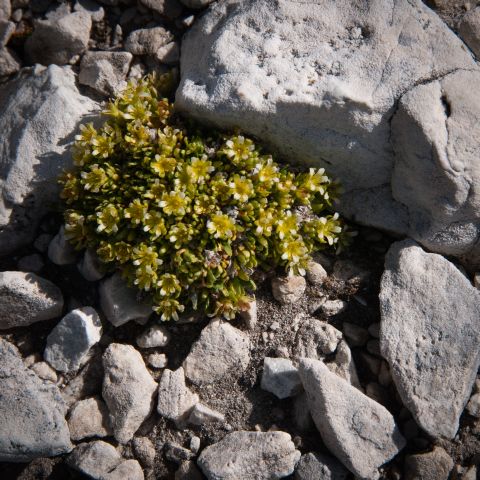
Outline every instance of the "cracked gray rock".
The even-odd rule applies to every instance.
[[[457,432],[460,416],[469,399],[480,363],[480,293],[454,265],[440,255],[426,252],[417,244],[409,239],[392,245],[386,257],[385,270],[381,282],[380,301],[381,317],[380,346],[383,357],[388,361],[393,379],[403,403],[411,412],[419,426],[434,437],[453,438]]]
[[[416,86],[461,69],[477,69],[474,59],[459,38],[420,0],[373,0],[367,5],[349,0],[309,2],[237,0],[226,0],[215,4],[189,29],[182,46],[181,68],[182,78],[176,97],[176,108],[221,127],[237,127],[260,138],[291,161],[326,167],[330,174],[340,179],[346,190],[340,206],[341,212],[361,223],[402,234],[408,234],[423,242],[422,232],[417,231],[409,210],[391,194],[391,177],[395,159],[391,143],[392,129],[390,122],[400,98]],[[440,232],[445,238],[436,246],[439,251],[456,241],[454,229]],[[462,87],[457,91],[468,99],[472,90]],[[473,222],[476,214],[469,210],[463,220]],[[405,173],[420,178],[420,164],[414,172]],[[461,176],[460,161],[457,172],[451,174]],[[432,179],[421,177],[426,184]],[[436,126],[443,129],[444,121]],[[432,225],[432,237],[436,227]],[[478,137],[472,147],[476,148]]]

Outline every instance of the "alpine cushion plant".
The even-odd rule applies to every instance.
[[[105,123],[97,129],[91,124],[82,126],[74,147],[75,169],[62,175],[62,195],[66,204],[65,223],[67,237],[77,249],[91,248],[111,270],[119,269],[128,281],[152,297],[155,308],[163,320],[174,319],[186,308],[231,318],[246,305],[249,295],[256,287],[251,277],[256,268],[284,267],[291,274],[304,274],[311,252],[330,246],[338,247],[348,240],[348,232],[336,213],[331,212],[332,202],[338,188],[325,174],[323,169],[311,169],[297,174],[279,165],[250,139],[238,134],[229,135],[205,130],[178,115],[170,102],[158,95],[167,78],[151,76],[132,83],[107,106]]]

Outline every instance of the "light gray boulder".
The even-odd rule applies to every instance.
[[[84,400],[79,401],[73,405],[69,413],[68,423],[71,439],[77,441],[91,437],[103,437],[111,435],[111,430],[107,406],[99,397],[91,397]]]
[[[457,256],[467,256],[477,263],[480,259],[480,166],[478,160],[480,153],[480,126],[477,120],[480,115],[480,99],[477,95],[469,96],[469,92],[480,90],[480,71],[460,70],[428,83],[416,86],[403,96],[392,124],[392,137],[395,150],[395,161],[392,178],[392,191],[395,198],[408,208],[412,237],[430,250]]]
[[[183,367],[185,371],[185,376],[196,385],[205,385],[216,381],[222,378],[229,373],[241,371],[245,370],[250,361],[250,341],[249,336],[229,323],[218,319],[213,319],[202,331],[200,337],[193,345],[190,352],[183,363]]]
[[[127,52],[92,51],[85,54],[82,58],[80,66],[79,83],[90,87],[105,95],[112,95],[126,86],[126,79],[133,57],[131,53]]]
[[[74,57],[81,54],[87,49],[92,23],[91,15],[85,11],[78,11],[54,18],[49,18],[45,20],[36,20],[34,24],[34,29],[32,34],[27,40],[25,44],[25,50],[26,56],[31,63],[39,63],[45,65],[55,64],[60,65],[65,65],[72,61]],[[62,48],[58,47],[60,44]]]
[[[391,459],[405,446],[405,441],[396,425],[392,415],[382,406],[365,395],[342,378],[331,372],[323,362],[316,360],[303,358],[299,363],[299,371],[306,394],[311,415],[324,443],[329,449],[353,474],[362,479],[370,480],[379,478],[378,468]]]
[[[0,130],[4,139],[0,144],[0,156],[2,163],[0,170],[0,255],[8,254],[33,240],[35,231],[42,216],[59,202],[59,193],[58,176],[63,169],[72,167],[70,147],[74,139],[74,134],[80,121],[89,121],[88,115],[98,109],[98,104],[79,93],[75,83],[75,76],[70,67],[60,67],[53,65],[47,68],[38,66],[32,69],[24,69],[18,77],[2,86],[0,93]]]
[[[18,351],[13,345],[6,341],[0,339],[0,408],[1,427],[0,432],[0,462],[27,462],[35,458],[55,456],[70,452],[73,446],[70,441],[70,436],[65,416],[67,409],[58,389],[55,385],[43,381],[31,370],[25,367]]]
[[[103,365],[105,373],[103,382],[102,395],[109,410],[109,416],[113,432],[117,441],[123,444],[132,439],[135,433],[142,423],[151,413],[154,407],[154,398],[157,388],[157,384],[150,375],[139,352],[129,345],[111,343],[103,355]]]
[[[280,431],[268,432],[256,432],[238,431],[226,435],[220,442],[211,445],[203,450],[197,462],[202,471],[209,480],[237,480],[241,478],[248,478],[252,480],[261,480],[280,479],[292,474],[295,466],[300,458],[300,453],[295,447],[289,434]]]
[[[82,443],[77,446],[67,459],[67,464],[76,470],[96,480],[102,480],[103,476],[115,469],[122,461],[122,457],[112,445],[101,440]]]
[[[157,411],[162,416],[173,421],[178,425],[183,424],[190,414],[193,408],[199,401],[198,395],[193,393],[186,385],[184,369],[181,367],[174,371],[166,369],[162,372],[162,376],[159,383]]]
[[[309,453],[302,456],[295,471],[295,480],[344,480],[350,472],[339,462],[335,458],[328,455],[315,453]]]
[[[62,294],[58,287],[49,281],[33,273],[29,273],[16,271],[7,271],[5,272],[0,272],[0,330],[16,327],[27,326],[37,322],[52,319],[61,315],[64,303]]]
[[[462,18],[458,26],[459,35],[474,53],[476,57],[480,59],[480,6],[478,6],[465,13]]]
[[[126,281],[121,276],[118,272],[102,281],[99,288],[100,298],[100,302],[103,312],[109,321],[116,327],[124,324],[131,320],[137,320],[146,321],[153,311],[152,305],[140,298],[140,293],[137,289],[129,287]]]
[[[345,192],[339,207],[341,212],[358,222],[423,240],[423,232],[412,219],[416,211],[406,207],[391,189],[392,172],[396,159],[391,141],[393,130],[391,123],[399,98],[416,86],[463,69],[470,70],[478,68],[471,54],[462,42],[437,15],[420,0],[372,1],[367,4],[345,0],[308,2],[239,0],[227,0],[214,4],[190,29],[182,43],[181,82],[176,94],[176,106],[182,111],[222,128],[239,128],[260,138],[292,162],[324,167],[344,184]],[[450,231],[438,231],[445,238],[436,246],[440,252],[451,242],[457,243],[453,224]],[[424,166],[422,158],[413,172],[408,172],[407,183],[414,175],[428,184],[432,178],[420,176]],[[445,163],[444,175],[470,176]],[[476,104],[470,90],[460,86],[457,92]],[[473,223],[476,218],[470,210],[461,221]],[[478,136],[468,135],[468,127],[464,133],[473,140],[472,150],[477,149]],[[445,130],[445,123],[442,118],[432,129]],[[426,129],[427,125],[410,125],[411,129]],[[436,228],[432,225],[432,238]]]
[[[419,425],[433,437],[453,438],[457,431],[460,416],[469,398],[480,363],[480,293],[454,265],[438,254],[427,253],[414,241],[407,240],[393,244],[386,256],[385,271],[382,277],[380,294],[381,322],[380,343],[382,355],[388,361],[393,379],[404,404],[410,411]]]
[[[298,372],[291,360],[283,358],[277,358],[265,357],[263,371],[261,382],[261,388],[272,393],[279,399],[283,399],[294,396],[302,391],[302,386]]]
[[[58,371],[65,372],[75,371],[85,364],[89,357],[90,350],[95,344],[99,342],[102,334],[102,325],[99,317],[96,311],[91,307],[84,307],[74,310],[67,314],[56,326],[52,331],[47,338],[47,344],[44,353],[44,359],[53,367]]]

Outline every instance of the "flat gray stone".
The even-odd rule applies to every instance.
[[[37,322],[52,319],[61,315],[63,307],[63,297],[61,292],[54,284],[47,280],[32,273],[13,271],[7,271],[5,272],[0,272],[0,330],[5,329],[27,326]]]
[[[316,360],[303,358],[299,363],[299,371],[306,394],[311,415],[324,443],[333,454],[355,475],[363,479],[375,479],[379,478],[378,468],[391,459],[404,447],[406,442],[395,423],[392,415],[381,405],[371,399],[337,375],[331,372],[323,362]]]
[[[102,325],[99,317],[96,311],[91,307],[83,307],[72,311],[65,316],[56,326],[52,331],[47,338],[47,344],[44,353],[44,359],[53,367],[58,371],[65,372],[75,371],[85,364],[89,357],[88,355],[92,347],[99,342],[102,334]]]
[[[295,466],[300,457],[300,452],[296,450],[289,434],[280,431],[268,432],[256,432],[238,431],[226,435],[220,442],[211,445],[203,450],[198,459],[197,463],[203,472],[209,480],[237,480],[241,478],[248,478],[252,480],[262,480],[279,479],[292,474]]]
[[[225,420],[225,416],[221,413],[210,408],[198,402],[193,408],[190,414],[188,419],[188,423],[199,426],[208,424],[217,423],[223,423]]]
[[[403,403],[410,411],[419,425],[433,437],[453,438],[457,432],[459,419],[470,396],[480,362],[480,293],[454,265],[440,255],[425,252],[414,241],[407,240],[393,244],[386,256],[385,269],[381,282],[380,305],[382,318],[380,340],[382,354],[389,364],[392,376]]]
[[[109,410],[109,416],[115,438],[119,442],[123,444],[131,440],[142,423],[151,413],[154,407],[154,398],[157,388],[157,384],[150,375],[139,352],[129,345],[111,343],[103,355],[103,365],[105,373],[102,391],[102,395]]]
[[[25,367],[17,349],[10,343],[0,339],[0,408],[1,427],[0,432],[0,462],[28,462],[36,458],[56,456],[70,452],[72,448],[69,431],[65,418],[66,406],[57,387],[51,383],[42,381],[33,371]]]
[[[250,359],[250,343],[249,336],[229,323],[218,319],[213,319],[202,331],[200,337],[193,345],[190,352],[183,363],[186,377],[196,385],[203,385],[215,382],[231,372],[245,370],[249,363]]]

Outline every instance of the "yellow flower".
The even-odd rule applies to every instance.
[[[164,274],[158,279],[157,285],[160,289],[160,294],[163,296],[174,296],[178,294],[181,290],[180,283],[175,275],[171,274]]]
[[[148,208],[148,204],[146,202],[142,202],[138,199],[136,199],[128,205],[130,206],[126,208],[124,212],[124,217],[130,219],[133,224],[140,224],[144,220],[147,213]]]
[[[203,155],[201,159],[194,157],[191,158],[191,174],[195,182],[203,183],[209,175],[211,173],[215,170],[212,164],[208,159],[207,155]]]
[[[298,229],[297,220],[295,215],[293,215],[291,211],[287,211],[285,216],[281,217],[277,224],[276,229],[280,239],[283,240],[287,236],[296,234]]]
[[[315,228],[317,237],[320,241],[325,242],[325,241],[330,245],[337,243],[338,239],[338,234],[342,232],[342,229],[340,225],[338,212],[332,216],[328,217],[322,217],[318,219],[315,223]]]
[[[101,133],[103,134],[94,136],[91,142],[93,146],[92,155],[98,157],[106,158],[112,155],[114,151],[114,146],[115,144],[111,136]]]
[[[149,266],[136,269],[135,273],[135,277],[134,284],[138,286],[138,288],[143,289],[149,291],[152,286],[156,284],[157,278],[157,273]]]
[[[143,123],[148,123],[152,113],[149,108],[148,102],[142,102],[138,100],[135,103],[128,105],[127,109],[123,116],[126,119],[137,121]]]
[[[281,258],[288,261],[292,263],[298,263],[302,259],[308,254],[307,248],[304,243],[302,239],[297,239],[285,242],[281,246],[281,251],[283,252]]]
[[[314,192],[318,192],[324,195],[325,191],[324,185],[329,182],[329,178],[325,175],[324,176],[325,171],[322,167],[316,171],[312,168],[310,168],[308,173],[303,180],[303,186],[308,190]]]
[[[133,265],[138,266],[142,268],[151,272],[157,270],[158,266],[163,265],[163,260],[159,258],[157,251],[143,243],[133,248],[133,259],[134,257]]]
[[[205,194],[203,194],[196,197],[193,208],[194,212],[198,215],[205,214],[211,212],[215,209],[216,204],[215,199]]]
[[[267,157],[266,161],[261,163],[257,163],[253,172],[257,177],[260,182],[270,184],[274,183],[279,182],[279,171],[278,167],[274,163],[272,157]]]
[[[151,211],[145,215],[143,222],[144,225],[143,230],[146,232],[150,232],[155,238],[165,234],[166,230],[165,224],[162,216],[160,212],[155,211]]]
[[[130,245],[125,242],[121,241],[122,242],[117,242],[112,245],[113,249],[113,254],[118,261],[123,264],[130,260],[131,258],[132,253],[132,249],[131,245]]]
[[[118,230],[118,224],[120,220],[120,214],[116,207],[112,204],[108,204],[100,211],[96,213],[97,217],[97,232],[99,233],[103,232],[108,233],[116,233]]]
[[[208,232],[216,238],[227,239],[231,239],[234,237],[236,229],[234,220],[228,216],[220,213],[213,215],[207,223]]]
[[[161,320],[165,321],[172,319],[176,321],[179,319],[178,312],[184,312],[184,306],[177,300],[169,298],[165,298],[165,299],[158,301],[155,310],[157,313],[161,313]]]
[[[167,215],[172,215],[181,216],[185,215],[188,200],[183,192],[172,191],[169,193],[165,193],[162,195],[162,199],[159,203],[159,205]]]
[[[155,155],[155,161],[151,162],[151,167],[153,171],[163,178],[165,175],[174,171],[176,166],[176,162],[175,158],[167,157],[163,155],[159,155]]]
[[[235,175],[232,182],[230,182],[229,186],[235,200],[242,202],[247,202],[250,197],[253,196],[254,192],[253,185],[251,181],[243,176]]]
[[[258,218],[255,222],[256,228],[256,233],[260,235],[264,235],[268,236],[271,234],[272,230],[275,220],[272,211],[268,210],[260,210]]]
[[[86,172],[85,171],[81,172],[81,177],[83,181],[84,189],[89,190],[97,194],[103,186],[107,183],[108,177],[104,169],[99,167],[97,163],[90,166],[90,171]]]
[[[255,149],[255,146],[252,141],[253,140],[247,139],[243,136],[239,135],[231,138],[225,142],[225,146],[223,150],[227,157],[235,161],[244,160],[248,159],[249,157]]]

